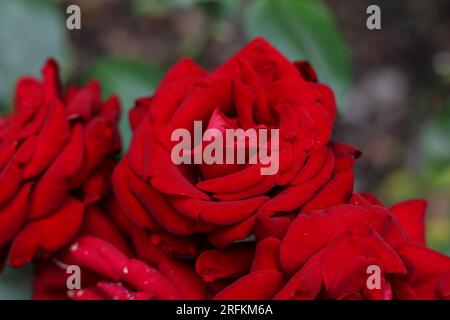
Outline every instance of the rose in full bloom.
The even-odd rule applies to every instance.
[[[316,74],[307,62],[290,62],[263,39],[256,39],[210,74],[188,59],[181,60],[169,70],[152,97],[138,99],[135,107],[130,114],[130,121],[134,132],[130,149],[114,171],[113,182],[118,201],[129,218],[139,227],[155,232],[165,231],[181,235],[206,234],[208,241],[216,247],[226,247],[253,234],[258,228],[257,237],[267,237],[269,232],[283,230],[292,220],[293,214],[303,207],[307,210],[344,202],[350,197],[353,186],[352,162],[359,152],[346,146],[330,144],[330,137],[336,112],[335,98],[329,87],[318,82]],[[170,140],[175,129],[184,129],[193,134],[194,121],[200,121],[203,128],[213,129],[224,134],[227,129],[279,129],[279,148],[270,151],[279,151],[279,170],[275,175],[261,175],[262,164],[218,164],[175,164],[170,156],[176,142]],[[194,156],[198,150],[194,145],[189,151]]]
[[[120,109],[117,97],[112,97],[105,102],[101,101],[99,84],[94,81],[81,88],[72,86],[63,92],[59,79],[57,63],[50,59],[42,69],[43,79],[39,80],[31,77],[23,77],[18,81],[12,114],[0,118],[0,201],[0,251],[6,250],[10,265],[15,267],[23,265],[38,257],[47,257],[71,241],[81,227],[87,206],[99,200],[108,190],[109,179],[114,163],[113,157],[120,149],[120,142],[117,130],[117,123]]]
[[[349,203],[301,213],[295,219],[281,239],[270,237],[265,238],[258,243],[250,272],[226,287],[216,295],[214,299],[379,299],[383,300],[398,299],[450,299],[450,257],[425,247],[424,224],[425,201],[419,200],[411,200],[386,208],[373,195],[354,193]],[[377,266],[380,271],[379,287],[369,287],[368,283],[370,266]]]

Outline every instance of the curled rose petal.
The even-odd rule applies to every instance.
[[[139,290],[150,293],[157,299],[181,299],[182,296],[172,283],[155,269],[148,266],[139,260],[131,259],[123,270],[123,277],[125,282],[134,286]]]
[[[31,202],[30,213],[29,218],[34,220],[44,217],[56,209],[64,199],[68,190],[68,180],[79,172],[83,161],[83,132],[81,126],[77,125],[73,129],[70,139],[62,152],[34,187]]]
[[[259,242],[256,248],[255,256],[251,267],[251,271],[254,272],[260,270],[271,270],[280,271],[281,269],[279,263],[279,254],[280,240],[273,238],[265,238]]]
[[[52,215],[48,217],[28,223],[19,233],[13,241],[9,254],[9,262],[11,266],[18,267],[30,262],[36,255],[48,256],[69,242],[76,234],[81,226],[84,210],[83,205],[78,201],[68,196],[58,210]]]
[[[30,190],[30,184],[25,184],[19,192],[15,199],[6,206],[0,209],[0,249],[12,239],[21,228],[26,219],[28,206],[28,198]]]
[[[283,283],[282,278],[280,273],[273,270],[262,270],[253,272],[241,278],[217,294],[213,299],[216,300],[265,300],[273,298]]]
[[[116,227],[109,217],[102,212],[98,207],[94,206],[90,206],[86,208],[85,217],[81,228],[80,233],[97,237],[97,238],[102,239],[112,244],[126,255],[130,256],[132,255],[131,250],[128,244],[123,236]]]
[[[0,206],[2,206],[15,195],[19,189],[22,182],[22,171],[18,165],[14,161],[10,161],[6,166],[0,173],[0,184],[3,186],[9,186],[0,189]]]
[[[252,263],[254,254],[254,247],[252,243],[240,242],[242,243],[237,243],[225,250],[208,250],[203,252],[196,261],[196,272],[202,277],[205,282],[214,282],[217,280],[231,278],[242,275],[248,272]]]
[[[299,270],[286,284],[277,294],[273,299],[280,300],[311,300],[316,298],[322,289],[323,284],[320,261],[323,250],[322,250],[308,260],[304,267]]]
[[[424,219],[427,202],[422,200],[411,200],[394,205],[388,209],[396,216],[396,217],[402,226],[405,230],[411,240],[417,242],[421,244],[425,244],[425,223]]]
[[[221,229],[208,235],[208,240],[215,246],[219,248],[223,248],[229,245],[238,240],[243,240],[249,236],[252,232],[254,228],[255,220],[255,216],[250,216],[250,217],[241,222],[237,224],[224,229]]]
[[[121,161],[116,167],[112,176],[113,184],[116,193],[122,195],[117,199],[122,209],[133,222],[139,226],[146,228],[150,230],[157,230],[161,228],[158,225],[150,215],[148,215],[147,211],[139,201],[136,196],[132,193],[129,187],[129,175],[133,174],[131,173],[126,161]]]
[[[25,167],[23,173],[25,179],[31,178],[41,173],[50,162],[54,160],[63,147],[69,137],[70,131],[68,122],[66,119],[63,105],[59,101],[55,101],[52,106],[42,129],[37,140],[35,152],[32,159]]]

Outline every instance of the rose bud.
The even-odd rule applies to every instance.
[[[120,109],[117,97],[111,97],[106,102],[101,101],[99,84],[94,81],[81,88],[71,87],[63,93],[59,79],[57,63],[50,59],[42,69],[43,79],[39,80],[31,77],[22,77],[17,84],[13,114],[0,118],[0,184],[4,187],[0,188],[0,251],[4,250],[8,252],[9,264],[14,267],[22,266],[37,258],[46,258],[70,242],[80,229],[86,212],[86,206],[97,201],[107,193],[109,177],[113,166],[113,156],[120,151],[120,142],[117,130],[117,123]]]

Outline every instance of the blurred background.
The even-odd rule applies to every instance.
[[[52,56],[59,60],[65,82],[85,83],[88,79],[96,78],[101,82],[105,96],[115,92],[121,96],[125,115],[136,97],[150,95],[167,68],[182,56],[190,56],[206,69],[213,69],[255,36],[264,36],[292,60],[307,59],[316,68],[320,81],[329,84],[335,92],[339,106],[339,116],[335,129],[335,139],[354,145],[362,151],[363,157],[357,163],[357,190],[376,192],[387,205],[410,198],[426,198],[429,202],[427,224],[429,245],[450,255],[450,41],[450,2],[446,0],[420,1],[310,0],[96,0],[0,0],[0,113],[8,112],[15,82],[19,76],[26,74],[37,75],[46,58]],[[0,278],[0,298],[23,298],[29,296],[28,269],[18,272],[7,270]],[[75,3],[81,7],[81,30],[66,29],[66,7]],[[366,26],[366,8],[375,3],[381,8],[381,30],[368,30]],[[121,127],[125,147],[129,143],[130,135],[127,119],[123,117]]]

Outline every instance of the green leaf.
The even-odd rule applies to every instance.
[[[123,145],[123,149],[127,150],[131,137],[131,131],[128,121],[128,111],[134,106],[134,100],[140,97],[152,95],[163,74],[162,70],[142,62],[130,59],[109,57],[100,59],[91,66],[87,73],[87,79],[96,79],[101,83],[104,99],[112,94],[119,95],[122,105],[122,115],[120,123],[120,129]]]
[[[342,36],[337,27],[332,16],[327,7],[317,1],[305,0],[293,0],[289,1],[277,0],[258,0],[252,2],[248,9],[245,21],[245,32],[250,39],[259,36],[264,37],[289,58],[293,60],[308,60],[317,71],[320,81],[326,83],[332,87],[339,102],[343,101],[344,94],[351,77],[351,69],[349,55]]]
[[[32,267],[29,266],[18,269],[5,268],[0,275],[0,300],[15,300],[19,299],[22,300],[31,299],[32,293],[32,282],[33,284]]]
[[[60,63],[63,69],[63,74],[67,69],[69,60],[68,51],[69,48],[64,17],[63,18],[64,11],[54,3],[41,0],[1,0],[0,6],[0,100],[9,104],[12,96],[15,83],[18,78],[24,75],[38,75],[42,66],[48,57],[55,57]]]

